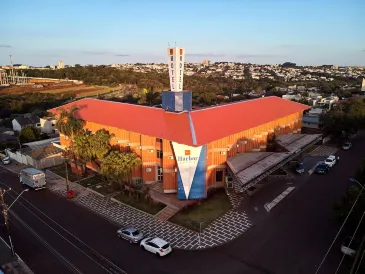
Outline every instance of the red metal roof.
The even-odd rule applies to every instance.
[[[191,112],[191,115],[195,130],[197,140],[199,144],[205,144],[218,139],[243,131],[298,112],[302,112],[310,108],[309,106],[301,104],[274,96],[270,96],[231,104],[223,105]]]
[[[133,132],[156,137],[192,146],[199,146],[216,140],[260,125],[298,112],[302,112],[311,107],[273,96],[230,104],[222,105],[204,109],[200,109],[189,112],[173,113],[157,108],[107,101],[88,98],[84,99],[62,106],[66,108],[76,105],[80,107],[77,116],[87,121],[118,128]],[[57,107],[48,111],[55,113],[57,112]]]

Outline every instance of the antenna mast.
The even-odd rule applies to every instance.
[[[15,82],[14,73],[14,71],[12,59],[12,55],[10,55],[10,59],[11,69],[11,73],[13,84]]]

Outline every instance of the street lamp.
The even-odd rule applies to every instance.
[[[20,197],[23,193],[24,192],[29,191],[29,188],[27,188],[23,190],[13,202],[7,209],[8,212],[9,210],[12,206]],[[12,188],[8,189],[11,190],[11,189]]]
[[[350,181],[355,182],[364,190],[365,190],[365,187],[359,182],[355,179],[354,178],[350,178],[349,177]]]
[[[5,193],[12,190],[13,189],[9,188],[7,190],[0,188],[0,202],[2,206],[5,225],[7,229],[9,239],[11,250],[12,255],[14,258],[15,254],[14,247],[11,237],[10,228],[8,218],[8,212],[11,207],[19,198],[24,192],[29,190],[30,189],[25,189],[20,193],[9,207],[8,208],[4,198]]]
[[[199,225],[199,249],[201,246],[201,227],[204,222],[200,222]]]

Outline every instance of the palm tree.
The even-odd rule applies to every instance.
[[[139,157],[134,153],[129,153],[121,152],[117,150],[113,150],[103,159],[100,170],[101,174],[105,176],[113,179],[119,183],[123,182],[128,185],[129,193],[131,196],[131,173],[133,169],[140,165],[141,165],[141,161]]]
[[[80,118],[75,117],[75,112],[79,111],[81,109],[77,106],[72,106],[72,107],[68,109],[60,108],[59,111],[60,111],[58,119],[56,123],[56,127],[59,132],[64,135],[71,138],[72,141],[74,137],[78,133],[82,131],[85,123],[85,121]]]
[[[75,136],[83,130],[83,127],[85,123],[85,121],[80,118],[75,117],[75,112],[81,109],[77,106],[72,106],[72,107],[68,109],[60,108],[59,111],[60,111],[56,125],[57,130],[62,134],[72,139],[71,140],[69,146],[75,162],[76,165],[76,159],[75,154],[73,148],[74,136]],[[69,185],[67,173],[67,164],[65,160],[66,174],[66,183],[67,191],[69,191]]]

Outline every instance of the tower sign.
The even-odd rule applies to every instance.
[[[176,48],[168,48],[167,52],[168,56],[168,63],[169,71],[170,83],[171,91],[178,92],[183,91],[183,76],[184,68],[185,54],[185,50],[182,48],[174,47]]]

